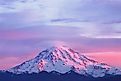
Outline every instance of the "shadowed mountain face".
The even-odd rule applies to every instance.
[[[72,71],[69,72],[65,74],[61,74],[56,72],[50,72],[50,73],[43,71],[43,72],[36,74],[30,74],[26,73],[18,75],[6,72],[7,73],[2,73],[1,71],[0,76],[0,81],[121,81],[121,76],[115,76],[107,75],[104,77],[98,78],[94,78],[90,76],[86,76],[80,75]]]

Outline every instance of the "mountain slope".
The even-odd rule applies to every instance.
[[[8,71],[16,74],[29,73],[29,74],[34,73],[39,73],[43,71],[51,72],[54,71],[58,72],[62,74],[64,74],[72,70],[73,71],[77,73],[83,75],[87,75],[85,76],[89,75],[95,77],[103,77],[108,74],[111,75],[121,75],[121,71],[118,69],[114,67],[112,67],[106,64],[102,63],[98,63],[98,62],[91,59],[90,59],[82,54],[80,54],[69,48],[64,46],[60,47],[54,47],[47,49],[43,51],[36,57],[35,58],[25,62],[20,65],[19,65],[8,70]]]

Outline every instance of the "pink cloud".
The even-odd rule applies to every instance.
[[[41,37],[41,33],[37,32],[23,31],[10,31],[8,32],[0,32],[0,39],[16,40],[25,39],[37,38]]]
[[[88,53],[88,56],[100,62],[106,63],[110,65],[120,67],[121,69],[121,52],[100,52],[98,53]]]
[[[40,49],[33,51],[30,53],[30,52],[20,56],[21,55],[17,56],[3,57],[0,58],[0,69],[8,69],[13,67],[24,62],[33,58],[37,55],[38,55],[39,51],[38,50]]]

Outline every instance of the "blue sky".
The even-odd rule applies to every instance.
[[[121,1],[119,0],[25,0],[27,1],[21,0],[0,0],[0,58],[2,58],[0,61],[0,68],[7,68],[23,61],[24,60],[31,58],[40,52],[40,50],[56,45],[58,46],[61,45],[66,45],[80,52],[95,53],[100,52],[98,53],[103,52],[104,55],[105,53],[104,52],[114,52],[110,54],[115,54],[115,52],[121,52],[121,13],[120,8],[121,10]],[[10,63],[9,64],[9,59],[12,59]],[[4,64],[7,63],[6,67]],[[121,54],[121,53],[118,53],[118,55]],[[4,61],[5,63],[2,62]]]

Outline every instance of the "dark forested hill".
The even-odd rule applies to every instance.
[[[56,72],[46,73],[48,72],[43,72],[36,74],[29,74],[27,73],[18,75],[7,72],[0,72],[0,81],[121,81],[121,76],[112,76],[108,75],[104,77],[98,78],[94,78],[90,76],[86,76],[80,75],[72,71],[70,73],[62,74],[60,74]]]

